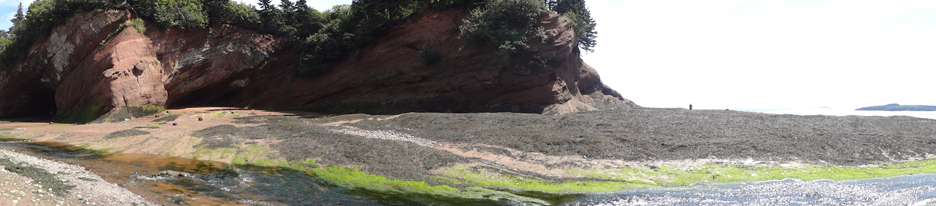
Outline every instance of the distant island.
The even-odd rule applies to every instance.
[[[920,105],[901,105],[894,103],[895,104],[890,104],[879,106],[872,106],[860,108],[855,110],[874,111],[936,111],[936,106]]]

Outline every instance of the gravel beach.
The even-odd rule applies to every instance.
[[[0,149],[0,169],[0,202],[5,203],[0,205],[117,205],[123,206],[128,205],[156,205],[129,191],[113,183],[107,182],[97,175],[86,170],[82,167],[45,159],[37,158],[8,150]]]

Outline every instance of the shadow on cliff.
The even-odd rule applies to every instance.
[[[120,121],[154,114],[169,108],[216,106],[285,111],[302,111],[337,114],[357,113],[378,114],[397,114],[409,112],[509,112],[557,114],[585,111],[624,109],[639,107],[602,83],[597,72],[580,59],[573,22],[554,13],[543,12],[537,24],[544,29],[545,36],[530,36],[530,45],[515,54],[498,54],[495,48],[460,38],[459,26],[468,13],[452,9],[429,12],[411,17],[365,47],[334,63],[330,71],[313,75],[297,75],[302,50],[290,41],[225,24],[218,24],[203,28],[183,30],[176,29],[160,30],[155,23],[147,23],[145,31],[117,28],[136,17],[130,12],[119,10],[96,13],[80,13],[54,29],[49,37],[40,38],[33,47],[33,52],[23,62],[3,71],[0,81],[0,99],[16,101],[0,101],[0,117],[34,116],[54,112],[56,122],[101,122]]]

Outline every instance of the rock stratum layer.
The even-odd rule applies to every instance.
[[[410,19],[392,29],[368,48],[337,62],[331,71],[314,75],[296,75],[300,52],[286,41],[229,25],[218,24],[202,29],[178,30],[161,30],[149,22],[145,33],[122,25],[135,18],[126,10],[78,14],[34,44],[25,60],[0,72],[0,117],[11,117],[55,114],[57,121],[73,122],[121,120],[154,113],[163,109],[193,106],[227,106],[337,113],[363,112],[380,114],[410,112],[522,112],[552,114],[639,107],[602,83],[596,71],[580,60],[571,20],[544,12],[539,23],[546,30],[547,38],[534,41],[507,62],[498,61],[492,49],[459,38],[458,26],[467,14],[456,10],[430,12]],[[442,56],[439,64],[427,65],[421,62],[418,53],[427,48],[437,49]],[[545,68],[531,69],[524,63],[535,59],[545,62]]]

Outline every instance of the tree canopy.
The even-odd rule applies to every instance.
[[[592,49],[596,44],[597,33],[595,20],[591,18],[590,13],[585,4],[585,0],[558,0],[554,5],[553,10],[559,14],[564,15],[576,23],[575,29],[579,42],[579,48],[590,52],[594,51]]]
[[[22,5],[13,20],[14,26],[7,32],[0,33],[0,65],[8,66],[24,58],[28,49],[39,37],[48,35],[54,27],[63,23],[74,14],[112,9],[127,9],[139,17],[155,23],[164,30],[169,28],[186,29],[200,28],[219,23],[230,24],[262,33],[275,35],[296,43],[302,54],[298,60],[301,74],[313,74],[329,70],[334,61],[365,47],[374,40],[385,34],[388,29],[413,15],[435,9],[446,9],[450,8],[470,10],[472,15],[466,22],[471,24],[462,29],[466,36],[499,48],[510,49],[525,45],[527,34],[536,29],[532,27],[541,12],[549,9],[575,20],[580,48],[588,50],[595,45],[594,21],[590,17],[583,0],[410,0],[354,0],[348,5],[340,5],[321,12],[307,6],[306,0],[283,0],[280,5],[272,5],[271,0],[262,0],[255,6],[224,0],[36,0],[24,14]]]

